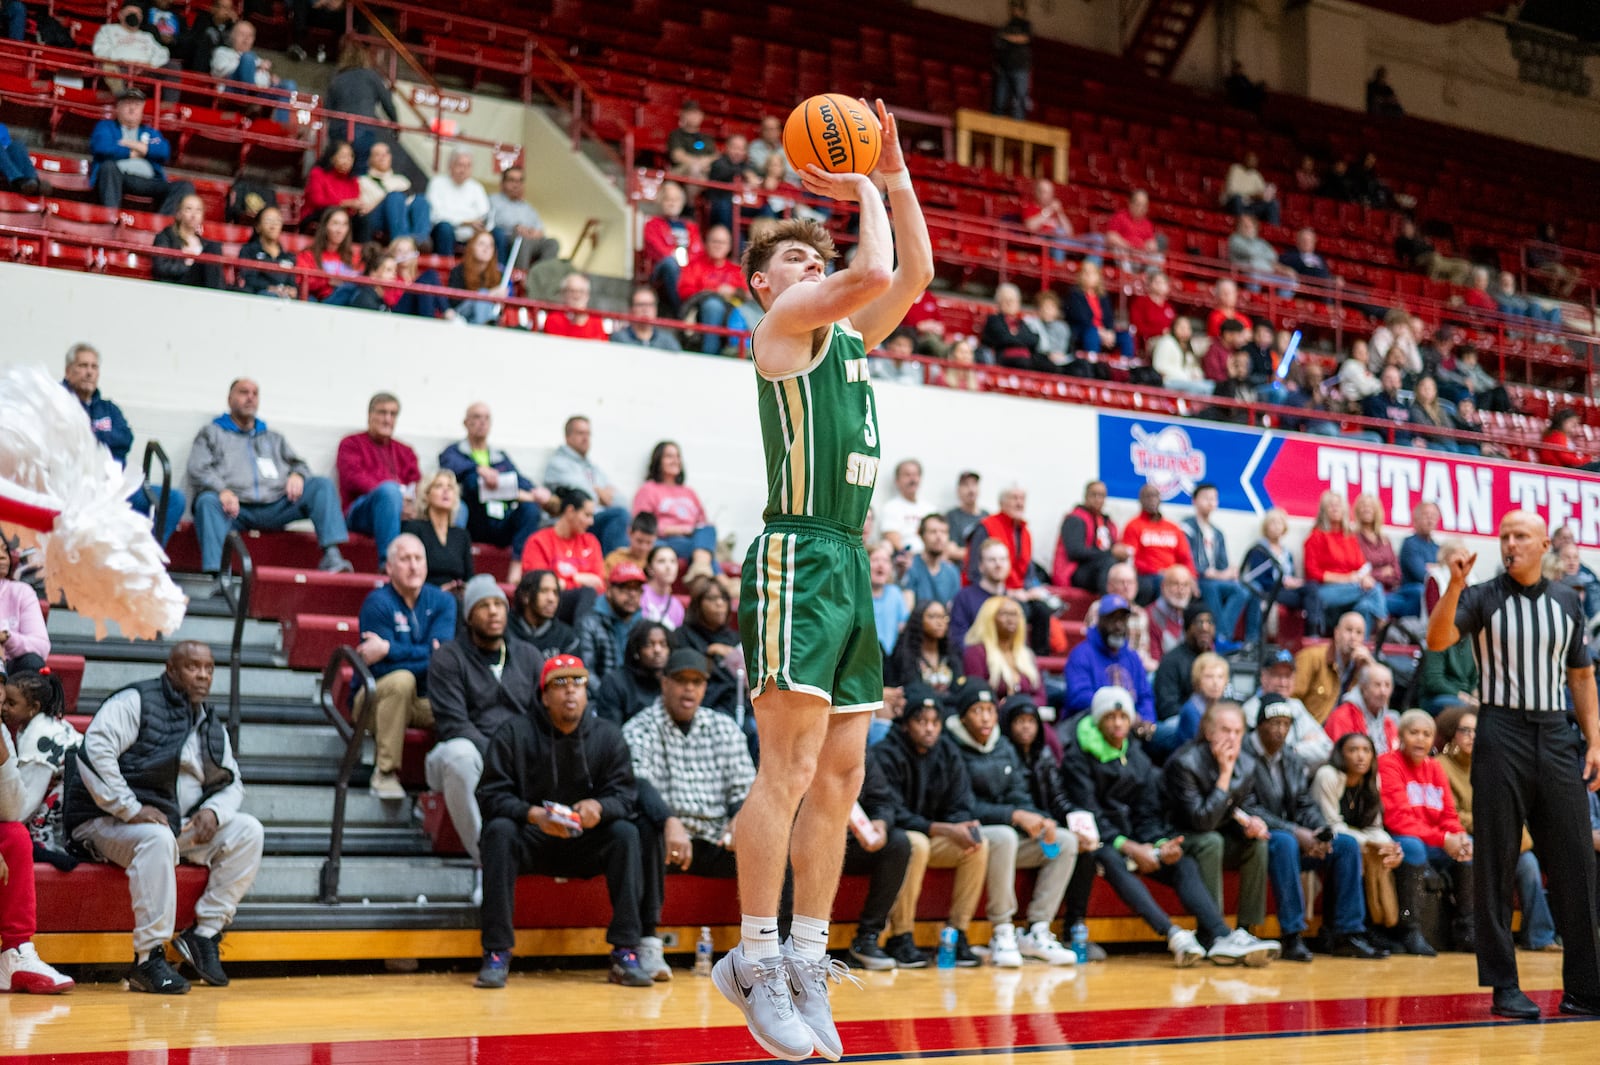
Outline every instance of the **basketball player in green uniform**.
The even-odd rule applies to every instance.
[[[859,243],[852,263],[827,274],[835,249],[826,229],[810,221],[787,220],[748,247],[743,263],[749,288],[765,312],[751,339],[768,485],[765,526],[745,560],[739,619],[761,745],[760,770],[736,821],[742,941],[714,967],[717,986],[744,1014],[756,1041],[778,1058],[800,1061],[815,1052],[836,1062],[843,1053],[828,1003],[828,979],[840,980],[843,966],[827,958],[828,921],[839,880],[850,811],[860,788],[868,725],[883,696],[882,669],[862,534],[879,467],[878,414],[865,356],[894,330],[934,276],[930,239],[901,154],[894,118],[877,102],[883,149],[877,170],[887,189],[893,228],[878,189],[866,175],[828,173],[811,166],[802,179],[809,192],[860,205]],[[777,915],[786,866],[793,859],[794,913],[790,940],[779,944]]]

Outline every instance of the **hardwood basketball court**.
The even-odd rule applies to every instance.
[[[935,1059],[944,1062],[1069,1062],[1073,1065],[1228,1062],[1381,1063],[1573,1062],[1592,1059],[1598,1030],[1582,1019],[1557,1017],[1560,954],[1520,954],[1524,988],[1548,1013],[1543,1022],[1516,1023],[1491,1019],[1469,955],[1365,962],[1319,956],[1309,967],[1278,963],[1265,969],[1174,968],[1164,954],[1121,955],[1074,973],[1030,963],[1021,970],[858,972],[866,987],[840,987],[834,999],[848,1061]],[[186,997],[168,999],[132,994],[115,984],[86,985],[59,999],[0,996],[0,1060],[80,1065],[226,1062],[230,1065],[489,1065],[519,1063],[658,1065],[767,1060],[709,981],[679,968],[675,981],[646,990],[614,988],[599,970],[515,972],[505,992],[474,991],[470,973],[236,979],[228,989],[197,987]]]

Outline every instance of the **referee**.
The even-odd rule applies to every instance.
[[[1493,1014],[1529,1020],[1541,1015],[1538,1006],[1520,991],[1510,924],[1514,876],[1524,822],[1548,876],[1551,911],[1564,944],[1562,1014],[1600,1015],[1600,939],[1594,917],[1596,870],[1585,789],[1600,790],[1600,722],[1594,673],[1584,642],[1584,620],[1574,591],[1541,578],[1542,559],[1550,546],[1545,522],[1530,512],[1512,511],[1503,518],[1498,534],[1505,571],[1493,581],[1466,587],[1476,556],[1452,560],[1449,586],[1428,619],[1427,646],[1441,652],[1463,638],[1471,639],[1481,676],[1477,742],[1473,757],[1472,783],[1475,796],[1474,883],[1477,899],[1475,923],[1479,984],[1493,989]],[[1570,727],[1566,712],[1565,688],[1569,686],[1581,736]]]

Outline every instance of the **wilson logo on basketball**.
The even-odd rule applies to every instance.
[[[819,116],[823,121],[822,137],[831,166],[836,167],[843,166],[848,158],[848,154],[844,146],[844,138],[837,111],[830,102],[824,102],[818,109]]]

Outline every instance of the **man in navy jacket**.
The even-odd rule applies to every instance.
[[[171,146],[157,129],[142,124],[145,94],[131,87],[119,94],[114,105],[113,118],[99,121],[92,131],[90,143],[93,165],[90,176],[98,201],[104,206],[120,208],[125,193],[150,197],[156,204],[157,213],[175,216],[184,197],[195,192],[189,181],[168,181],[161,166],[171,160]]]
[[[1064,673],[1066,688],[1064,721],[1090,709],[1095,692],[1104,687],[1111,686],[1123,688],[1134,695],[1137,713],[1133,726],[1135,734],[1153,734],[1156,715],[1153,691],[1140,656],[1128,643],[1129,602],[1121,596],[1107,595],[1100,599],[1097,625],[1069,655]]]
[[[473,540],[511,548],[514,570],[513,579],[520,575],[520,559],[526,540],[544,524],[540,506],[549,500],[550,493],[524,476],[507,453],[489,446],[488,437],[492,422],[491,410],[486,403],[476,402],[467,409],[464,421],[467,437],[446,447],[439,455],[439,466],[455,474],[461,489],[461,497],[467,513],[467,528]],[[515,481],[514,496],[509,490],[510,484],[502,484],[502,478]]]

